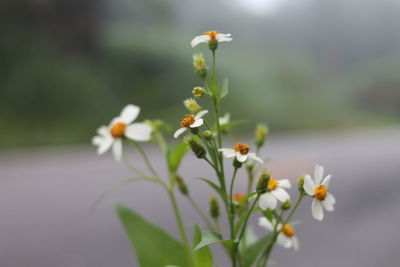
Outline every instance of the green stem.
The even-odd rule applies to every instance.
[[[211,230],[215,231],[216,230],[210,221],[197,204],[192,198],[191,196],[187,195],[187,197],[189,201],[194,208],[207,225],[210,229]]]
[[[232,217],[234,215],[233,212],[234,212],[233,205],[233,189],[234,183],[236,176],[238,168],[235,167],[234,170],[231,182],[229,194],[229,201],[231,212]]]
[[[157,172],[154,167],[153,167],[146,154],[142,147],[135,141],[129,139],[136,147],[143,158],[146,164],[149,169],[155,176],[159,176]]]

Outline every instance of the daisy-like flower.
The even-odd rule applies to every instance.
[[[324,170],[323,166],[316,165],[314,171],[314,179],[313,181],[310,175],[306,175],[304,179],[304,183],[303,187],[306,193],[314,198],[312,202],[312,214],[315,219],[321,221],[323,218],[323,208],[329,211],[334,211],[334,205],[336,201],[333,195],[328,192],[328,187],[331,177],[331,175],[326,176],[323,180]]]
[[[290,248],[293,247],[296,252],[299,248],[299,243],[294,230],[292,226],[288,224],[281,225],[283,223],[279,223],[276,229],[280,229],[277,238],[277,243],[282,246],[286,248]],[[258,221],[259,226],[260,226],[272,232],[274,231],[274,225],[276,224],[276,220],[272,220],[272,224],[267,218],[263,217],[260,217]]]
[[[122,111],[120,115],[112,120],[108,127],[106,126],[101,126],[97,131],[97,136],[93,137],[92,144],[98,147],[97,153],[100,155],[106,152],[112,145],[112,150],[114,157],[117,161],[120,161],[122,156],[122,137],[126,137],[135,141],[142,142],[147,141],[150,139],[152,128],[146,124],[142,123],[132,123],[137,117],[141,109],[137,106],[129,104]]]
[[[283,203],[284,202],[288,200],[290,200],[290,196],[286,191],[284,188],[289,189],[291,188],[291,185],[288,179],[276,180],[271,177],[268,179],[267,191],[259,197],[259,204],[260,208],[264,210],[269,209],[273,210],[276,208],[278,201]]]
[[[232,41],[232,39],[231,34],[226,34],[220,33],[217,31],[208,31],[203,33],[205,34],[203,35],[201,35],[194,38],[191,42],[191,46],[194,47],[201,43],[212,43],[227,42]]]
[[[187,130],[192,128],[196,128],[201,126],[204,122],[202,118],[204,115],[208,113],[208,110],[205,110],[201,111],[194,116],[191,114],[186,115],[182,120],[180,123],[180,124],[182,127],[183,128],[179,128],[174,134],[174,138],[176,138],[178,137]]]
[[[252,159],[260,163],[261,164],[263,164],[263,160],[261,158],[257,157],[255,153],[249,153],[250,147],[249,145],[242,143],[236,143],[234,147],[234,149],[228,148],[222,148],[218,150],[223,153],[223,155],[227,158],[236,158],[236,160],[242,163],[246,162],[248,159]]]

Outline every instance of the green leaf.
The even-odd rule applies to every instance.
[[[238,125],[245,123],[247,123],[247,121],[245,120],[236,120],[238,121],[234,121],[221,125],[220,125],[222,133],[223,132],[228,132],[230,129],[231,128]],[[213,130],[217,131],[216,130],[216,126],[215,129],[213,127]]]
[[[180,143],[171,149],[169,150],[168,157],[168,166],[170,171],[172,172],[176,172],[183,158],[188,151],[189,149],[187,145],[184,141],[181,141]]]
[[[132,211],[120,204],[116,204],[116,209],[121,221],[136,252],[137,259],[141,267],[148,267],[172,265],[183,266],[191,266],[190,261],[186,254],[183,245],[166,232],[148,221],[133,211]]]
[[[260,239],[252,245],[248,247],[245,251],[242,256],[243,262],[243,267],[251,267],[254,262],[258,257],[258,256],[273,240],[273,235],[272,233],[267,235]]]
[[[201,240],[194,249],[197,250],[214,243],[228,241],[222,239],[220,234],[215,232],[207,231],[201,233]]]
[[[209,184],[220,196],[227,205],[227,196],[225,192],[217,185],[211,181],[207,179],[199,177],[196,178],[199,179]]]
[[[229,87],[229,82],[228,78],[225,78],[222,83],[220,95],[220,99],[221,99],[228,95]]]
[[[194,255],[196,267],[213,267],[213,260],[212,253],[209,247],[205,246],[195,251]],[[202,233],[201,235],[201,230],[198,224],[195,224],[194,234],[193,241],[193,247],[196,247],[201,241]]]

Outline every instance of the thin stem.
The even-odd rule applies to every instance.
[[[187,197],[189,201],[194,208],[207,225],[210,229],[211,230],[215,231],[215,229],[211,222],[210,221],[207,217],[203,212],[201,209],[193,199],[191,196],[187,195]]]
[[[153,167],[146,154],[142,147],[135,141],[129,139],[136,147],[143,158],[146,164],[149,169],[155,176],[159,176],[157,172],[154,167]]]
[[[229,200],[231,212],[232,216],[233,214],[233,189],[234,183],[236,176],[238,168],[235,167],[234,170],[232,177],[230,188],[229,195]]]
[[[245,230],[248,220],[249,219],[253,209],[254,209],[254,207],[258,200],[260,196],[261,195],[257,195],[256,199],[253,202],[250,208],[251,209],[249,209],[244,222],[242,228],[241,232],[240,232],[238,240],[238,244],[239,244],[244,235]]]
[[[125,156],[122,156],[122,160],[127,166],[127,167],[137,174],[142,177],[149,178],[155,178],[148,175],[139,169],[134,166],[129,162]]]

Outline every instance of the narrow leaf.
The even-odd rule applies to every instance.
[[[170,150],[168,154],[168,166],[170,171],[172,172],[176,172],[183,158],[187,152],[188,151],[188,147],[187,144],[183,141],[180,142],[180,143],[171,149]]]
[[[225,78],[222,83],[220,95],[220,99],[221,99],[228,95],[229,87],[229,82],[228,78]]]
[[[227,203],[227,196],[225,192],[217,185],[211,181],[207,179],[199,177],[196,178],[199,179],[207,183],[218,193],[225,203]]]
[[[227,240],[222,240],[221,235],[215,232],[205,231],[207,232],[202,232],[201,237],[201,241],[197,245],[194,250],[198,250],[208,245],[218,242],[223,242]]]
[[[209,247],[205,246],[195,251],[194,255],[196,267],[213,267],[213,260],[212,253]],[[195,247],[201,242],[201,238],[202,236],[200,226],[197,224],[195,224],[194,234],[193,241],[193,247]]]

